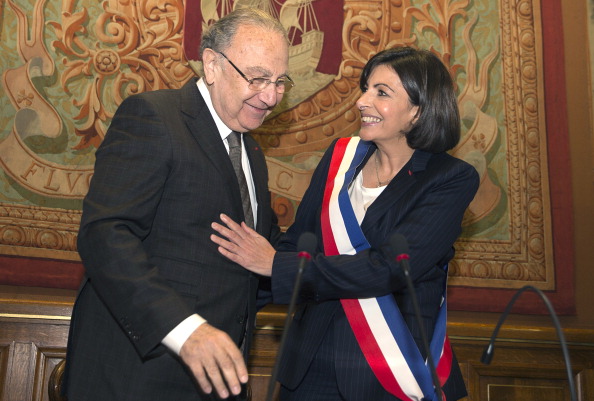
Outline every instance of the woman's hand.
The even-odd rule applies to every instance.
[[[265,238],[249,227],[243,222],[239,225],[225,214],[221,214],[221,220],[225,225],[213,222],[211,226],[220,236],[213,234],[210,237],[212,241],[219,245],[218,249],[220,253],[232,261],[255,273],[265,276],[270,276],[274,257],[276,251]]]

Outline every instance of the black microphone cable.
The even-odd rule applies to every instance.
[[[539,289],[530,285],[526,285],[519,290],[512,298],[501,316],[494,330],[489,343],[485,349],[481,358],[481,363],[489,365],[493,356],[495,341],[500,328],[508,315],[518,297],[526,290],[531,290],[540,296],[540,297],[545,304],[553,321],[560,343],[564,358],[570,391],[571,401],[577,401],[575,385],[572,371],[570,358],[566,342],[560,323],[552,305],[546,295]]]
[[[408,263],[409,256],[408,253],[408,244],[406,239],[401,233],[394,233],[390,238],[389,242],[393,251],[396,253],[395,259],[402,267],[405,275],[407,287],[412,299],[415,315],[419,328],[424,349],[427,355],[427,362],[429,366],[434,387],[439,401],[443,401],[443,395],[441,386],[438,377],[434,361],[431,352],[427,336],[424,329],[421,312],[420,310],[414,285],[410,276],[410,271]]]

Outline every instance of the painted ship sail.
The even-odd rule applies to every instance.
[[[223,16],[231,12],[233,8],[233,4],[232,0],[218,0],[214,1],[210,0],[200,2],[200,4],[203,22],[203,29],[205,29]]]
[[[271,0],[236,0],[234,3],[233,9],[240,8],[245,8],[245,7],[261,9],[262,10],[277,18],[278,18],[278,13]]]
[[[288,0],[284,2],[277,0],[207,0],[202,0],[201,5],[201,11],[203,19],[203,30],[211,24],[234,9],[248,7],[261,9],[278,18],[287,31],[291,45],[289,49],[289,61],[290,73],[294,76],[300,76],[307,77],[313,75],[322,55],[324,32],[320,30],[312,2],[316,0]],[[281,7],[279,13],[273,3]]]
[[[315,0],[287,0],[282,6],[279,15],[279,19],[289,34],[292,45],[289,50],[289,62],[291,73],[295,75],[309,75],[313,74],[318,65],[321,57],[323,44],[324,34],[319,28],[319,26],[312,3]],[[301,43],[293,44],[300,33]]]

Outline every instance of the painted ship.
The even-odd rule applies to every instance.
[[[261,9],[278,18],[287,31],[291,45],[289,49],[289,66],[292,76],[311,76],[315,71],[321,58],[324,38],[324,32],[320,30],[312,2],[316,0],[287,0],[283,2],[278,0],[226,0],[208,1],[202,0],[201,5],[201,10],[205,27],[211,24],[222,16],[237,8],[248,7]],[[279,13],[273,2],[281,7]]]
[[[306,76],[312,75],[317,67],[322,54],[324,36],[324,32],[319,29],[319,26],[312,3],[315,0],[287,0],[282,6],[280,10],[279,19],[285,28],[289,33],[289,38],[292,44],[289,50],[289,62],[291,73],[295,75]],[[299,35],[302,41],[298,44],[294,44]]]

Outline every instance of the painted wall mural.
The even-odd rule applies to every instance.
[[[185,0],[107,0],[99,3],[88,0],[7,0],[2,4],[0,24],[0,69],[2,73],[0,127],[0,254],[77,260],[76,237],[83,199],[93,174],[94,153],[104,136],[115,110],[125,97],[144,91],[179,87],[200,71],[197,49],[201,30],[237,6],[261,7],[278,16],[288,29],[292,41],[289,73],[298,85],[254,135],[266,152],[274,207],[283,226],[288,227],[322,153],[334,138],[357,135],[360,119],[354,103],[359,96],[358,79],[366,60],[382,49],[404,45],[427,48],[439,55],[455,78],[463,126],[462,141],[451,153],[473,164],[482,177],[479,191],[465,216],[463,234],[456,246],[458,255],[452,264],[450,285],[489,288],[519,288],[528,283],[544,290],[554,290],[555,280],[544,102],[540,0],[502,0],[495,6],[491,0]]]

